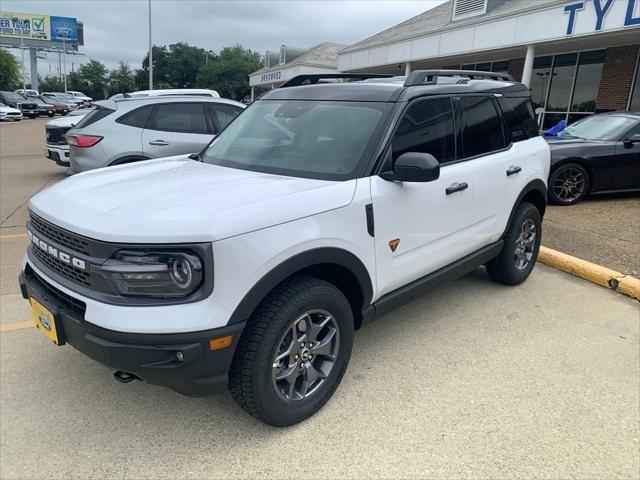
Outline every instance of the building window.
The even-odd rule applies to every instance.
[[[561,120],[565,120],[569,124],[586,116],[596,112],[596,101],[602,74],[605,50],[585,52],[539,57],[534,60],[534,65],[531,86],[531,97],[536,109],[541,108],[545,111],[540,115],[542,128],[549,128]]]
[[[635,77],[630,98],[629,107],[629,111],[640,112],[640,51],[639,53],[638,60],[636,66],[636,70]]]
[[[580,55],[577,72],[571,107],[571,111],[576,112],[596,112],[596,101],[602,74],[605,51],[582,52]]]
[[[505,74],[509,73],[510,61],[511,60],[504,60],[506,61],[501,61],[493,62],[491,66],[491,71],[497,73],[505,73]]]

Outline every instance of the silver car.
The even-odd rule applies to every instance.
[[[65,136],[70,148],[70,174],[108,166],[182,154],[196,153],[203,149],[212,139],[246,107],[242,103],[220,98],[185,96],[128,98],[114,101],[110,100],[95,102],[96,109],[81,120]]]

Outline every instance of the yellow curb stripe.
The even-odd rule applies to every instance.
[[[19,330],[28,328],[35,327],[33,320],[28,321],[0,324],[0,332],[7,332]]]
[[[597,284],[614,290],[640,300],[640,279],[622,273],[587,261],[543,246],[541,245],[538,260],[542,263],[561,270]]]
[[[10,235],[0,235],[0,239],[2,240],[7,239],[26,238],[27,238],[27,234],[14,234]]]

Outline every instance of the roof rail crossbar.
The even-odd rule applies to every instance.
[[[351,73],[347,73],[345,74],[309,74],[299,75],[294,77],[282,84],[279,88],[293,87],[295,86],[317,84],[320,80],[327,79],[351,79],[364,80],[374,78],[388,78],[394,76],[390,74]]]
[[[513,77],[509,74],[490,72],[467,70],[416,70],[411,72],[404,83],[404,87],[428,84],[436,84],[438,77],[465,77],[471,79],[483,79],[505,81],[514,82]]]

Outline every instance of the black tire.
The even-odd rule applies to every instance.
[[[549,184],[548,197],[550,202],[559,205],[573,205],[584,199],[588,195],[590,187],[590,176],[586,169],[582,166],[576,163],[568,163],[560,166],[551,172],[549,180]]]
[[[507,285],[518,285],[526,280],[535,266],[540,246],[542,230],[542,222],[540,213],[536,207],[529,203],[523,202],[517,209],[513,219],[505,235],[503,248],[499,255],[486,265],[487,272],[492,280]],[[534,236],[529,248],[525,246],[523,250],[522,236],[525,236],[525,225],[534,227]],[[522,250],[524,255],[518,255]],[[528,260],[524,265],[523,260]]]
[[[340,290],[326,281],[312,277],[299,275],[287,280],[273,290],[260,304],[248,322],[237,347],[229,374],[229,387],[234,400],[251,415],[269,425],[280,427],[293,425],[315,414],[331,397],[340,383],[349,362],[353,343],[353,315],[348,301]],[[336,326],[331,342],[339,342],[333,363],[326,357],[331,366],[326,377],[314,380],[316,387],[305,397],[293,400],[285,398],[286,394],[279,389],[276,379],[278,373],[276,357],[286,345],[287,335],[301,323],[300,318],[307,312],[320,310],[333,316],[331,326]],[[323,355],[316,354],[315,365],[326,366]],[[296,379],[293,383],[294,387],[307,379],[296,375]],[[289,343],[298,345],[297,338]],[[294,357],[288,356],[287,365]],[[300,365],[294,364],[292,371]]]
[[[38,117],[37,116],[36,114],[30,114],[29,117],[30,119],[34,119]]]

